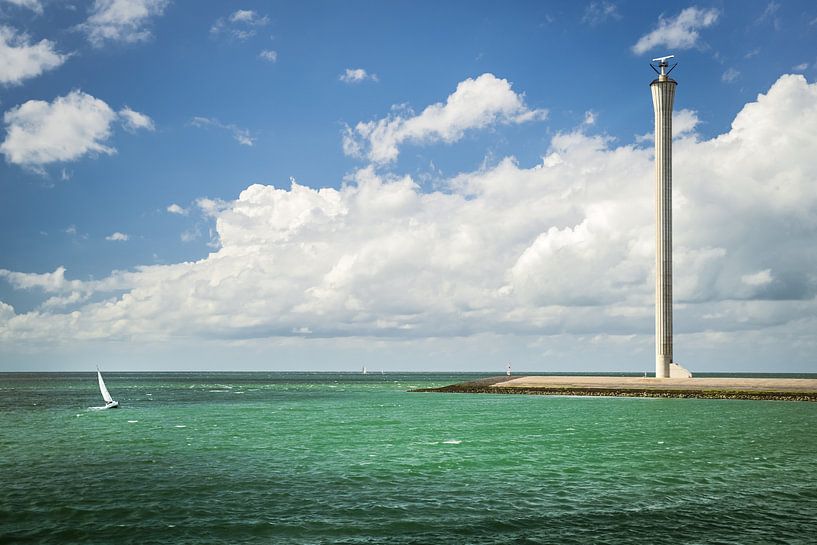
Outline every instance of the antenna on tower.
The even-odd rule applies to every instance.
[[[662,76],[668,75],[677,65],[677,62],[668,71],[665,69],[669,67],[668,59],[674,58],[674,55],[668,55],[666,56],[660,57],[652,59],[652,62],[658,62],[658,68],[660,68],[660,73],[651,63],[650,65],[656,73]]]

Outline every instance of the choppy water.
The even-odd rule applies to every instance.
[[[199,374],[109,374],[105,381],[123,409],[95,412],[86,408],[100,403],[94,375],[0,375],[0,541],[4,543],[196,544],[213,543],[809,543],[817,542],[817,403],[716,400],[583,398],[405,393],[411,387],[440,385],[472,378],[459,375]]]

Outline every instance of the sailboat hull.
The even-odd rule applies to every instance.
[[[116,401],[111,402],[113,403],[109,403],[103,406],[97,407],[89,407],[89,410],[95,410],[95,411],[111,409],[119,408],[119,403]]]

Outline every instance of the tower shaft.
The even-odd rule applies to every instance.
[[[656,288],[655,311],[656,343],[656,378],[666,378],[670,377],[670,364],[673,360],[672,280],[672,111],[676,86],[676,82],[662,73],[651,85],[655,117],[655,170],[656,184],[655,188],[656,208]]]

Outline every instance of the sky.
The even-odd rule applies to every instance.
[[[813,1],[651,2],[633,0],[576,2],[376,1],[222,2],[170,0],[0,0],[0,370],[256,370],[502,371],[509,360],[515,371],[654,371],[654,154],[650,59],[673,53],[677,86],[674,119],[674,359],[694,372],[817,372],[817,5]]]

